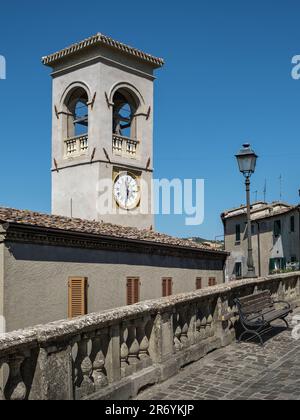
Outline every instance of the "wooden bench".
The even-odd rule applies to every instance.
[[[286,319],[288,315],[292,312],[291,306],[286,302],[280,301],[274,302],[269,290],[241,298],[234,299],[234,302],[237,306],[241,324],[244,330],[238,340],[239,344],[246,334],[252,334],[248,341],[254,337],[258,337],[262,346],[264,345],[262,337],[263,334],[272,329],[271,323],[276,320],[283,320],[289,329],[289,325]]]

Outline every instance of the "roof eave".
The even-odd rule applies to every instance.
[[[74,44],[61,50],[49,55],[42,57],[42,63],[46,66],[54,68],[56,64],[62,63],[67,57],[73,56],[83,50],[99,45],[116,50],[124,54],[128,55],[146,63],[150,65],[155,69],[162,67],[165,63],[162,58],[156,57],[137,49],[124,44],[102,34],[99,33],[82,41]]]
[[[172,250],[182,250],[195,253],[223,257],[225,260],[229,254],[228,252],[219,250],[213,250],[206,248],[192,247],[188,247],[160,242],[118,237],[100,234],[87,233],[87,232],[82,233],[77,231],[43,227],[44,226],[35,226],[28,224],[14,222],[0,221],[0,225],[5,223],[6,227],[5,229],[7,233],[11,229],[24,229],[30,231],[39,232],[46,232],[59,235],[77,236],[81,238],[87,238],[113,242],[135,244],[141,246],[145,246],[157,248],[163,248]]]

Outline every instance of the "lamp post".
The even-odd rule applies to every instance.
[[[247,274],[243,277],[250,278],[256,277],[254,264],[253,260],[252,239],[251,224],[250,191],[250,177],[255,171],[257,159],[258,157],[252,149],[248,143],[243,145],[243,147],[236,156],[238,163],[240,172],[244,175],[245,179],[246,190],[247,208],[247,223],[248,245],[248,256],[247,265],[248,267]]]

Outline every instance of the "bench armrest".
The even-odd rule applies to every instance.
[[[291,306],[288,302],[282,301],[278,300],[280,301],[273,301],[273,304],[281,304],[285,305],[285,309],[290,310],[291,310]]]

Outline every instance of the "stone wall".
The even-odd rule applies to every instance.
[[[246,296],[261,290],[270,290],[274,299],[287,301],[297,307],[300,300],[300,272],[257,279],[240,281],[205,289],[195,292],[152,301],[70,320],[66,320],[10,333],[0,336],[0,372],[7,371],[7,378],[0,391],[0,400],[63,400],[86,399],[128,399],[136,396],[143,387],[165,380],[174,375],[184,366],[203,357],[208,353],[231,343],[235,338],[235,329],[238,318],[233,301],[235,297]]]

